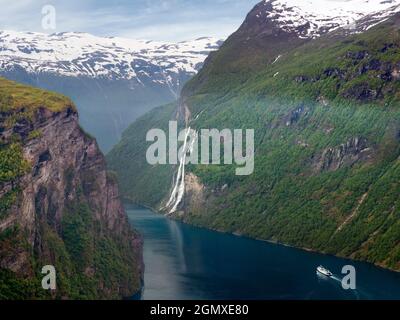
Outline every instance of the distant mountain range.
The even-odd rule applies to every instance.
[[[118,38],[103,38],[84,33],[60,33],[48,35],[40,33],[5,31],[0,31],[0,74],[10,79],[63,93],[73,98],[78,106],[83,127],[97,138],[104,151],[108,150],[119,138],[122,131],[140,115],[154,107],[176,99],[185,82],[198,72],[209,52],[218,49],[222,41],[211,38],[200,38],[195,40],[176,43],[168,43]]]
[[[150,41],[118,38],[104,38],[85,33],[59,33],[50,35],[39,33],[27,33],[8,31],[0,31],[0,65],[3,72],[16,70],[20,68],[24,69],[27,73],[36,74],[46,73],[69,77],[103,78],[113,80],[136,80],[138,85],[149,80],[154,83],[168,85],[176,95],[180,87],[179,74],[184,73],[190,76],[196,74],[210,51],[218,49],[220,43],[216,39],[208,38],[201,38],[191,41],[176,43],[166,43]]]

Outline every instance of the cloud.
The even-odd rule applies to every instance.
[[[74,31],[87,32],[103,36],[117,36],[163,40],[179,41],[204,36],[226,37],[240,25],[248,11],[256,4],[258,0],[128,0],[116,0],[112,1],[106,0],[71,0],[67,1],[55,0],[51,1],[47,0],[0,0],[0,28],[5,29],[44,32],[41,27],[41,10],[44,5],[51,4],[56,8],[57,18],[57,29],[51,32]]]

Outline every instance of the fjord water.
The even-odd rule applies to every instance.
[[[305,251],[293,248],[202,229],[171,220],[148,209],[131,206],[126,206],[129,220],[144,235],[144,261],[145,265],[144,286],[141,299],[251,299],[272,299],[276,300],[295,299],[400,299],[400,274],[381,269],[368,264]],[[357,290],[344,290],[341,285],[341,270],[344,265],[353,265],[357,272]],[[321,264],[331,270],[335,277],[328,278],[316,275],[316,267]]]

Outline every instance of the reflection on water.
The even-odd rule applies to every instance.
[[[147,209],[131,207],[127,207],[128,216],[133,225],[143,234],[145,243],[144,247],[145,275],[142,299],[400,299],[400,274],[380,269],[365,263],[360,263],[254,240],[234,236],[197,228],[170,220]],[[353,264],[357,271],[357,290],[344,290],[341,285],[341,272],[343,265]],[[334,273],[334,277],[330,278],[315,274],[316,267],[322,264]]]
[[[168,226],[170,230],[171,237],[175,242],[175,247],[177,250],[175,254],[178,261],[177,263],[180,268],[179,272],[183,273],[187,271],[186,260],[185,262],[184,246],[181,229],[179,227],[177,223],[173,222],[172,223],[168,223]]]

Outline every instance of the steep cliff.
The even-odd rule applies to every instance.
[[[300,6],[293,9],[276,7],[280,3],[319,5],[320,1],[261,1],[248,15],[240,29],[227,40],[218,51],[210,55],[201,71],[183,88],[183,95],[174,108],[192,129],[255,129],[255,169],[253,175],[241,177],[235,175],[235,165],[188,165],[185,169],[185,194],[174,212],[166,211],[170,215],[189,223],[222,231],[283,243],[294,246],[365,261],[400,271],[400,209],[399,205],[400,185],[400,83],[399,79],[400,51],[400,17],[398,4],[383,15],[365,16],[362,20],[345,26],[337,25],[329,32],[324,28],[316,35],[305,32],[316,25],[305,21],[293,23],[280,17],[304,18],[309,13],[297,14]],[[167,105],[157,113],[153,110],[125,132],[122,142],[108,155],[111,167],[117,171],[118,177],[126,175],[123,156],[130,150],[146,150],[145,138],[139,141],[137,137],[145,137],[146,130],[163,127],[175,115]],[[152,166],[144,164],[137,190],[148,184],[146,177],[158,177],[157,184],[173,185],[174,175],[163,166]],[[170,195],[164,193],[156,197],[132,198],[161,209]],[[143,154],[131,152],[129,161],[145,161]],[[121,184],[123,195],[130,198],[132,194],[129,184]],[[358,10],[357,0],[347,2],[354,12]],[[332,12],[322,6],[323,13],[332,16]],[[134,181],[136,173],[128,173]],[[325,24],[326,20],[317,19],[319,23]],[[381,2],[385,6],[395,2]],[[314,21],[315,14],[308,17]],[[164,113],[164,120],[159,118]]]
[[[98,298],[119,298],[134,294],[140,287],[142,267],[141,238],[136,232],[131,230],[119,198],[117,184],[112,174],[107,171],[105,161],[95,141],[81,130],[78,123],[78,115],[72,102],[63,96],[20,85],[1,78],[0,83],[0,131],[1,135],[0,160],[0,298],[38,298],[42,297],[87,299]],[[57,289],[51,294],[41,289],[40,272],[43,265],[53,265],[57,273]]]

